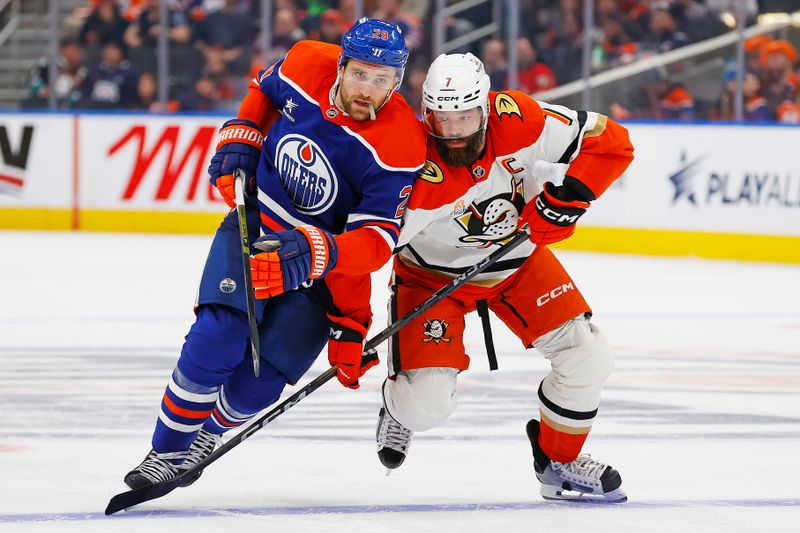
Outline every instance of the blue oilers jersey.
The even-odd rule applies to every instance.
[[[345,114],[333,103],[331,89],[336,80],[340,47],[320,42],[302,41],[290,49],[285,58],[261,73],[254,81],[281,115],[272,125],[266,136],[257,173],[258,194],[263,232],[268,233],[309,223],[337,235],[365,226],[379,233],[391,250],[396,246],[402,216],[415,177],[425,161],[424,133],[412,110],[399,95],[394,94],[378,113],[376,120],[356,121]]]

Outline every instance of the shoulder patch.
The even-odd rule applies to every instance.
[[[522,113],[519,105],[514,98],[507,94],[502,92],[496,94],[494,104],[499,119],[504,115],[516,115],[522,119]]]
[[[426,160],[424,165],[419,175],[419,178],[431,183],[436,184],[441,183],[444,177],[441,169],[438,164],[430,160]]]

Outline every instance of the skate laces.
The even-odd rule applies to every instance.
[[[145,459],[134,471],[155,483],[171,479],[180,473],[180,466],[176,465],[173,461],[183,461],[186,457],[187,452],[183,451],[166,453],[158,453],[152,450]]]
[[[551,466],[555,472],[568,481],[589,487],[602,487],[601,476],[607,467],[607,465],[591,458],[590,454],[581,454],[573,461],[569,463],[560,463],[555,461],[551,461]]]
[[[192,467],[210,455],[221,442],[221,435],[211,433],[202,429],[198,434],[191,446],[188,452],[181,452],[186,454],[186,459],[179,467],[184,470]]]
[[[409,447],[413,432],[403,426],[398,422],[392,418],[388,411],[385,410],[379,431],[378,437],[379,449],[386,447],[393,449],[404,454],[406,454]]]

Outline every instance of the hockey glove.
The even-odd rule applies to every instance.
[[[235,207],[235,197],[233,172],[238,168],[243,169],[248,180],[244,185],[245,195],[254,193],[256,189],[255,178],[264,138],[258,125],[252,121],[241,119],[232,119],[224,123],[217,136],[216,152],[212,158],[208,170],[211,183],[218,189],[226,204],[231,208]]]
[[[589,206],[589,202],[576,199],[572,196],[569,189],[563,186],[556,186],[551,182],[546,182],[541,193],[533,200],[526,204],[520,217],[520,225],[527,223],[530,240],[538,246],[551,244],[566,239],[574,233],[576,222]]]
[[[372,351],[362,358],[364,338],[367,332],[366,328],[350,318],[328,315],[330,328],[328,348],[328,359],[330,364],[337,367],[337,377],[341,384],[347,388],[356,389],[360,387],[359,380],[368,370],[380,362],[376,352]]]
[[[303,225],[291,230],[285,230],[263,236],[254,243],[253,247],[260,250],[269,249],[265,244],[279,243],[279,248],[252,256],[250,260],[255,297],[260,299],[272,297],[297,287],[308,280],[322,278],[335,266],[338,256],[338,248],[334,238],[328,231],[309,225]]]

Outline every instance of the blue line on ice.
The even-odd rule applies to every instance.
[[[583,507],[611,507],[622,509],[655,509],[713,507],[755,508],[800,506],[800,499],[725,499],[720,500],[668,500],[630,501],[620,504],[611,504],[591,502],[525,502],[475,503],[372,505],[272,507],[163,510],[133,509],[108,517],[99,512],[89,513],[71,512],[67,513],[17,514],[0,515],[0,523],[44,522],[53,521],[73,521],[107,519],[183,518],[231,517],[232,515],[257,516],[335,514],[368,514],[391,513],[504,511],[530,510],[579,505]]]

